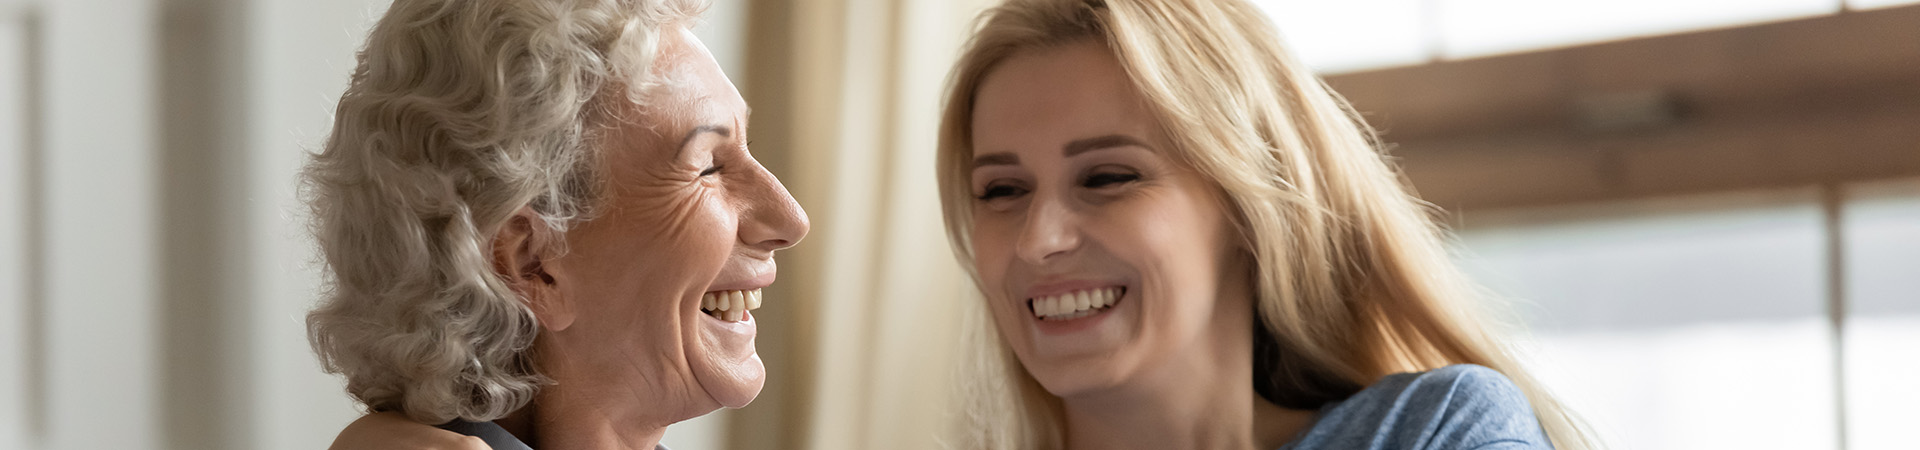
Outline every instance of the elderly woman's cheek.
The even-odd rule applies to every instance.
[[[642,192],[635,192],[636,198],[647,200],[635,207],[651,217],[652,231],[669,242],[683,245],[696,243],[687,239],[711,238],[713,234],[725,231],[715,229],[720,227],[728,216],[720,189],[711,186],[703,179],[696,179],[690,184],[675,186],[657,186]],[[718,251],[725,253],[724,249],[701,248],[696,250]]]

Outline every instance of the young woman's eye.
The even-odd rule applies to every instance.
[[[978,199],[984,201],[1017,196],[1025,193],[1025,190],[1016,186],[1002,184],[1000,185],[993,185],[986,188],[983,193],[978,196]]]
[[[1088,176],[1082,186],[1089,188],[1103,188],[1136,181],[1140,179],[1140,175],[1132,173],[1109,172],[1105,173],[1096,173]]]

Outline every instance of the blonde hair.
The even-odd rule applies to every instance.
[[[662,28],[696,17],[705,6],[693,0],[396,0],[372,30],[337,109],[331,137],[304,169],[302,194],[312,211],[312,229],[329,271],[323,300],[307,317],[309,340],[327,372],[345,375],[348,393],[374,411],[400,411],[423,423],[441,423],[457,417],[478,422],[497,419],[526,405],[544,380],[525,355],[539,329],[529,308],[492,268],[492,237],[517,211],[528,207],[549,231],[561,233],[590,214],[601,188],[593,125],[612,122],[621,100],[635,105],[656,81],[650,71]],[[562,239],[538,239],[542,254],[562,253]]]
[[[1242,0],[1013,0],[986,12],[952,74],[939,138],[938,175],[949,237],[962,260],[971,260],[971,117],[978,83],[1002,61],[1021,51],[1078,42],[1098,42],[1114,55],[1172,142],[1174,157],[1213,180],[1225,195],[1243,247],[1252,255],[1258,315],[1255,386],[1262,396],[1286,408],[1309,409],[1343,398],[1386,375],[1465,363],[1486,366],[1506,375],[1526,392],[1547,435],[1558,448],[1580,450],[1592,445],[1577,421],[1527,373],[1483,325],[1472,301],[1481,297],[1448,258],[1442,232],[1375,145],[1372,133],[1349,107],[1282,47],[1278,34],[1260,9]],[[967,406],[960,434],[962,448],[1060,448],[1063,444],[1060,403],[1024,371],[978,308],[972,332],[986,354],[973,361],[964,395]]]

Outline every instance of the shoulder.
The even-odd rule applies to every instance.
[[[1374,397],[1391,398],[1395,403],[1421,410],[1429,410],[1479,415],[1520,413],[1532,417],[1532,408],[1524,393],[1511,379],[1492,369],[1480,365],[1462,364],[1443,367],[1426,372],[1398,374],[1387,377],[1366,390],[1377,391]]]
[[[1396,374],[1384,378],[1346,400],[1323,409],[1320,420],[1292,448],[1303,450],[1319,448],[1409,449],[1453,450],[1458,449],[1544,449],[1551,448],[1523,391],[1505,375],[1486,367],[1475,365],[1452,365],[1425,372]]]
[[[472,422],[456,418],[452,421],[436,426],[439,428],[466,436],[476,437],[481,443],[480,448],[496,450],[532,450],[529,446],[503,428],[493,422]]]

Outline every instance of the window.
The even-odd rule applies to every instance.
[[[1856,9],[1868,9],[1895,6],[1914,4],[1920,4],[1920,0],[1847,0],[1846,3],[1849,8]]]
[[[1889,450],[1914,448],[1910,428],[1920,423],[1920,386],[1912,376],[1920,371],[1920,180],[1868,184],[1847,191],[1841,230],[1845,240],[1843,264],[1846,316],[1842,331],[1847,433],[1847,443],[1849,450]]]
[[[1536,337],[1521,353],[1537,376],[1589,421],[1611,447],[1645,450],[1712,448],[1773,449],[1838,449],[1840,444],[1836,348],[1830,310],[1827,213],[1818,190],[1800,189],[1463,214],[1459,241],[1462,267],[1499,296],[1517,302],[1521,319]],[[1848,226],[1876,242],[1848,241],[1885,250],[1886,255],[1864,254],[1847,266],[1860,293],[1888,291],[1890,310],[1914,311],[1912,274],[1899,279],[1870,274],[1919,270],[1920,252],[1893,250],[1899,242],[1920,249],[1920,195],[1849,205]],[[1849,349],[1855,368],[1872,370],[1871,376],[1847,372],[1849,382],[1892,392],[1903,388],[1893,377],[1910,371],[1919,359],[1889,355],[1914,346],[1916,315],[1873,314],[1890,320],[1878,328],[1847,328],[1852,335],[1873,334]],[[1890,434],[1854,428],[1854,442],[1894,438]],[[1891,404],[1854,406],[1906,411]]]
[[[1334,2],[1310,0],[1254,0],[1277,24],[1290,47],[1308,64],[1326,74],[1416,64],[1439,59],[1458,59],[1663,34],[1824,15],[1842,11],[1843,0],[1548,0],[1357,0]],[[1846,7],[1861,9],[1920,3],[1915,0],[1845,0]]]
[[[1621,0],[1599,1],[1477,0],[1438,0],[1439,37],[1445,58],[1460,58],[1745,24],[1826,14],[1838,11],[1841,5],[1835,0]]]
[[[1314,69],[1324,72],[1338,72],[1423,63],[1430,58],[1430,23],[1422,7],[1427,0],[1359,0],[1337,1],[1275,0],[1253,0],[1275,23],[1288,47]]]

